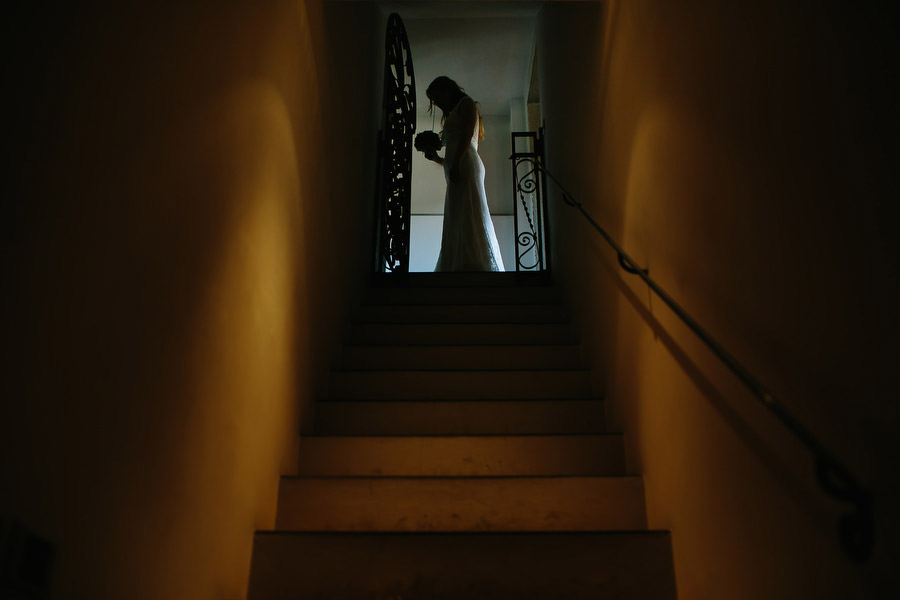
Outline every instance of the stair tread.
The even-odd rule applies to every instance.
[[[498,303],[468,304],[462,305],[466,308],[487,308],[491,309],[496,308],[511,307],[515,308],[530,307],[538,307],[563,310],[562,306],[558,301],[548,300],[539,300],[539,301],[527,304],[509,303]],[[437,307],[457,307],[461,305],[452,302],[448,302],[441,304],[434,303],[408,304],[399,305],[403,308],[416,308],[429,309]],[[398,305],[386,304],[379,304],[377,305],[367,305],[373,308],[388,307],[398,307]]]
[[[540,285],[553,285],[548,271],[502,271],[500,272],[420,272],[398,273],[377,273],[370,276],[369,282],[371,286],[402,287],[413,285],[452,285],[456,287],[463,285],[475,285],[485,283],[498,283],[517,286]]]
[[[669,533],[660,531],[576,532],[309,532],[257,532],[252,563],[249,599],[264,600],[301,597],[349,600],[381,598],[495,600],[563,598],[578,600],[590,598],[639,598],[643,600],[675,600],[676,594]]]
[[[619,529],[615,530],[603,529],[580,529],[569,530],[528,530],[494,531],[485,530],[463,531],[453,530],[449,531],[431,530],[402,531],[394,530],[368,530],[362,531],[291,529],[263,529],[255,530],[254,535],[259,536],[325,536],[346,537],[389,536],[401,538],[454,536],[459,538],[474,537],[495,537],[521,538],[527,536],[538,536],[546,538],[557,536],[596,536],[613,537],[625,535],[630,536],[669,536],[672,532],[661,529]]]
[[[572,324],[569,322],[548,322],[532,323],[512,322],[508,323],[500,322],[486,322],[480,321],[458,322],[452,322],[414,323],[406,321],[386,322],[350,321],[352,325],[382,326],[387,325],[410,328],[419,328],[425,326],[455,327],[460,325],[469,326],[475,326],[481,328],[495,327],[512,328],[545,328],[549,329],[560,328],[567,328]]]
[[[461,475],[439,476],[415,476],[401,475],[397,476],[375,475],[345,476],[313,475],[292,474],[280,476],[282,481],[335,480],[370,480],[374,482],[380,482],[388,480],[403,480],[412,482],[423,480],[431,481],[438,480],[472,482],[481,485],[489,484],[491,480],[532,480],[536,481],[553,480],[570,480],[574,482],[588,484],[600,481],[621,480],[639,480],[641,475],[588,475],[580,476],[551,474],[535,475],[505,475],[477,476]]]
[[[330,379],[331,393],[337,396],[356,398],[468,398],[483,399],[545,397],[568,398],[579,398],[591,394],[590,371],[583,369],[513,370],[496,369],[478,370],[429,370],[388,370],[368,371],[364,370],[332,371]]]
[[[487,439],[511,437],[526,439],[535,438],[541,439],[564,438],[573,438],[610,437],[623,436],[620,431],[599,431],[597,432],[560,433],[507,433],[503,432],[495,433],[412,433],[406,434],[386,433],[348,433],[338,434],[315,432],[303,434],[303,440],[401,440],[413,438],[420,438],[424,440],[437,439],[441,440],[448,439],[454,440]]]
[[[570,323],[571,319],[566,311],[557,303],[518,304],[495,303],[491,304],[409,304],[400,306],[392,304],[365,305],[356,310],[351,318],[351,323],[475,323],[488,322],[496,324],[509,323]]]
[[[405,397],[374,397],[343,395],[339,398],[331,398],[320,402],[320,405],[334,405],[356,403],[374,404],[381,403],[420,403],[424,404],[447,403],[479,405],[486,402],[511,404],[520,403],[557,403],[573,401],[600,402],[602,398],[585,397],[573,394],[569,396],[537,396],[532,397],[522,396],[513,396],[496,398],[481,396],[466,397],[450,396],[444,397],[425,395],[418,396],[412,395]]]
[[[577,343],[578,340],[569,327],[556,324],[540,324],[532,326],[525,326],[521,324],[448,324],[398,324],[394,325],[376,324],[357,324],[350,330],[346,342],[377,342],[381,344],[403,344],[418,343],[427,340],[440,345],[476,345],[499,342],[503,345],[520,343],[549,344]]]
[[[348,347],[362,347],[366,348],[379,347],[420,347],[429,348],[440,347],[457,348],[461,347],[482,348],[488,348],[507,347],[514,348],[527,347],[554,348],[554,347],[567,348],[577,347],[581,344],[577,342],[518,342],[514,343],[500,342],[486,343],[438,343],[416,342],[404,342],[390,343],[377,341],[373,342],[358,341],[352,340],[344,343],[343,346]]]
[[[329,371],[332,373],[364,373],[383,372],[387,371],[394,372],[439,372],[443,373],[452,372],[470,372],[474,373],[485,372],[519,372],[576,371],[582,371],[589,372],[588,369],[575,368],[569,369],[559,369],[550,367],[546,368],[520,369],[509,367],[483,367],[467,366],[463,367],[455,366],[444,367],[434,366],[428,366],[418,367],[410,366],[399,368],[386,369],[379,367],[368,367],[361,365],[354,365],[352,366],[340,366],[334,367]]]
[[[383,434],[387,435],[444,434],[450,435],[495,434],[604,433],[605,404],[601,398],[591,397],[576,399],[557,399],[455,400],[362,400],[331,398],[317,403],[316,428],[317,433],[340,434]]]
[[[350,323],[339,359],[331,367],[329,392],[316,403],[315,433],[301,436],[298,473],[280,478],[275,531],[256,532],[248,598],[492,598],[676,598],[669,532],[647,530],[642,477],[626,473],[622,433],[604,430],[604,399],[596,394],[590,370],[581,361],[581,345],[557,290],[544,274],[498,273],[429,273],[373,276]]]
[[[522,296],[514,288],[498,286],[482,286],[484,287],[456,288],[420,287],[416,288],[372,288],[363,293],[361,304],[362,307],[385,306],[428,305],[494,305],[517,306],[538,306],[550,304],[561,305],[558,291],[551,288],[536,287],[531,290],[531,294]]]
[[[477,396],[469,398],[451,397],[411,396],[407,397],[376,397],[344,396],[320,401],[320,405],[333,405],[355,403],[373,404],[382,403],[419,403],[423,404],[452,403],[477,405],[489,402],[510,404],[521,403],[558,403],[572,401],[600,402],[603,398],[574,396],[544,397],[540,396],[530,397],[519,397],[513,396],[501,398],[494,398]]]
[[[576,528],[633,529],[646,527],[642,479],[635,476],[385,477],[314,477],[288,476],[281,479],[276,527],[280,529],[309,528],[353,530],[382,529],[417,530],[551,530]]]

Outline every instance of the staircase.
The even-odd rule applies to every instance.
[[[301,440],[299,475],[282,478],[275,531],[256,533],[251,571],[249,600],[314,598],[408,600],[440,599],[609,598],[672,599],[676,597],[669,533],[647,530],[641,477],[625,473],[621,434],[605,431],[603,402],[591,395],[587,371],[581,368],[577,340],[553,289],[538,278],[529,280],[510,274],[425,274],[410,276],[402,285],[371,285],[355,320],[339,368],[333,371],[330,397],[317,403],[316,434]]]

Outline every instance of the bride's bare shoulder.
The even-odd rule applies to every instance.
[[[467,95],[464,95],[458,102],[455,110],[463,115],[477,115],[477,109],[475,101]]]
[[[468,109],[473,109],[477,106],[475,102],[469,95],[463,95],[460,99],[457,106],[461,109],[467,110]]]

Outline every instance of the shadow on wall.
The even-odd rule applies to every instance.
[[[322,96],[329,96],[318,63],[327,48],[320,2],[250,3],[167,5],[141,3],[54,14],[35,7],[14,40],[25,57],[46,31],[66,34],[30,65],[38,74],[22,72],[22,113],[35,126],[16,130],[30,155],[15,202],[3,210],[17,224],[3,255],[4,402],[0,406],[0,515],[16,517],[57,548],[53,596],[103,598],[159,598],[240,597],[245,593],[253,530],[273,526],[278,476],[294,468],[300,405],[311,402],[317,382],[316,361],[335,333],[334,314],[314,312],[326,302],[336,314],[347,301],[342,287],[316,267],[324,242],[363,225],[319,216],[336,208],[322,205],[338,167],[323,167]],[[365,265],[353,243],[333,249],[331,266]],[[356,131],[329,132],[339,146]],[[357,98],[373,85],[357,82]]]
[[[898,386],[895,374],[897,283],[884,276],[896,262],[896,246],[885,238],[879,219],[897,186],[883,158],[890,143],[876,122],[896,120],[885,100],[897,83],[885,75],[885,58],[897,44],[885,15],[866,8],[848,11],[827,4],[812,11],[775,3],[711,10],[702,3],[671,4],[641,0],[597,7],[548,3],[541,14],[542,104],[547,124],[548,164],[591,214],[708,330],[770,387],[777,397],[892,506],[897,486],[888,450],[898,423],[892,401]],[[559,208],[554,215],[560,274],[589,348],[599,391],[611,400],[611,422],[626,429],[630,464],[644,472],[650,526],[672,529],[679,594],[688,597],[877,597],[895,577],[888,566],[897,553],[897,517],[882,511],[875,559],[858,568],[840,554],[834,519],[843,508],[816,488],[809,454],[783,430],[643,285],[621,273],[610,250],[572,213]],[[566,45],[552,44],[565,34]]]

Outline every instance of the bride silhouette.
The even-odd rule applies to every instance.
[[[426,158],[442,166],[447,184],[445,199],[441,247],[435,271],[504,271],[498,242],[490,216],[484,186],[485,168],[477,152],[478,141],[485,138],[482,120],[476,104],[455,81],[445,76],[439,76],[426,89],[426,95],[430,101],[429,112],[436,106],[443,112],[441,140],[445,149],[444,158],[437,155],[439,146],[423,150]]]

